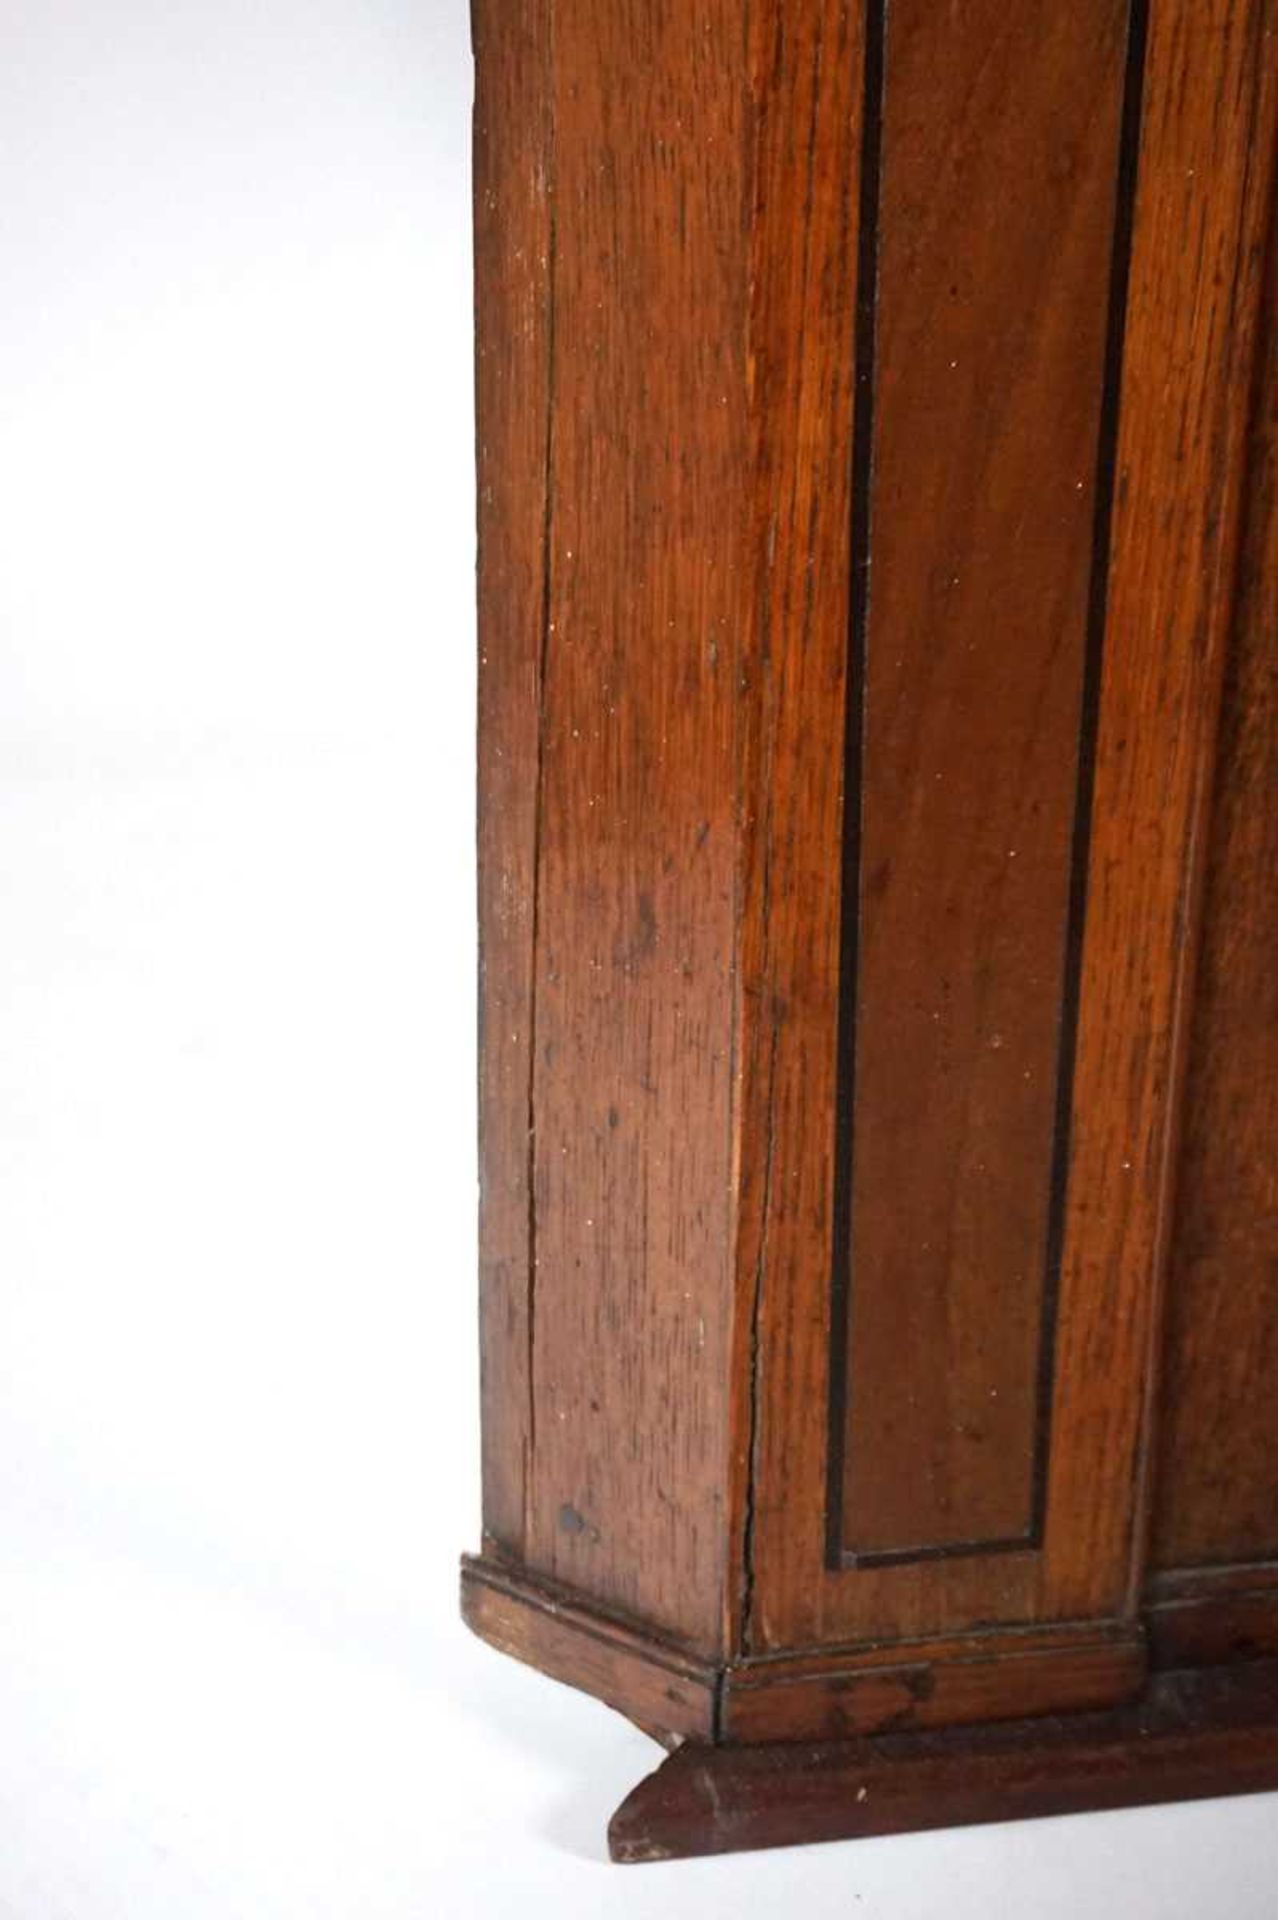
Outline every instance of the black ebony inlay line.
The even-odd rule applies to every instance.
[[[1108,589],[1123,359],[1139,157],[1149,0],[1131,0],[1119,146],[1086,624],[1056,1094],[1036,1395],[1030,1525],[1023,1536],[864,1552],[848,1548],[842,1535],[848,1400],[855,1081],[866,662],[870,591],[875,365],[887,0],[868,0],[859,218],[851,488],[849,653],[844,751],[844,798],[835,1133],[835,1171],[826,1527],[828,1564],[832,1570],[880,1567],[1041,1547],[1045,1526],[1061,1265],[1063,1254],[1098,719]]]
[[[846,1426],[851,1247],[853,1095],[856,1058],[856,997],[858,970],[865,670],[870,589],[875,365],[887,0],[868,0],[865,25],[863,112],[858,223],[857,292],[853,343],[855,373],[851,470],[849,651],[844,741],[843,820],[835,1133],[835,1174],[827,1498],[827,1558],[834,1568],[843,1564],[843,1494]]]

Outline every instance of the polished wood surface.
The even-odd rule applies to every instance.
[[[1204,819],[1215,761],[1221,678],[1233,613],[1264,241],[1273,189],[1278,70],[1269,0],[1163,3],[1151,11],[1124,367],[1107,631],[1103,666],[1060,1320],[1059,1376],[1093,1381],[1097,1407],[1105,1402],[1107,1443],[1093,1454],[1094,1480],[1054,1471],[1047,1494],[1063,1550],[1057,1591],[1069,1610],[1081,1610],[1098,1566],[1126,1567],[1125,1614],[1137,1607],[1147,1543],[1163,1277],[1176,1226],[1174,1168],[1183,1104],[1183,1071],[1201,919]]]
[[[527,1555],[534,1566],[715,1647],[720,1639],[728,1558],[720,1495],[726,1475],[732,1219],[731,1036],[727,1014],[735,928],[734,726],[743,575],[736,543],[743,486],[742,342],[740,14],[734,0],[700,6],[600,7],[595,0],[554,0],[552,107],[555,194],[545,660],[541,716],[532,1121],[535,1214],[533,1395],[537,1418]]]
[[[1133,1627],[1068,1623],[1037,1628],[978,1631],[945,1639],[744,1660],[727,1667],[721,1680],[718,1734],[722,1742],[799,1742],[850,1737],[906,1728],[927,1728],[1044,1715],[1107,1705],[1138,1697],[1147,1679],[1144,1637]]]
[[[462,1568],[462,1613],[471,1630],[498,1650],[601,1699],[635,1721],[669,1736],[713,1741],[717,1736],[718,1673],[714,1665],[595,1605],[583,1606],[568,1589],[511,1572],[501,1565],[467,1557]]]
[[[1128,57],[1127,0],[972,4],[946,12],[923,0],[870,9],[876,43],[864,109],[872,188],[863,193],[856,474],[861,506],[845,828],[846,1064],[847,1222],[835,1221],[847,1347],[841,1551],[861,1561],[977,1548],[1038,1535],[1048,1392],[1082,886],[1094,728],[1093,659],[1101,638],[1091,581],[1107,567],[1115,396],[1105,378],[1112,303],[1122,310],[1132,178],[1120,162]]]
[[[1276,0],[1084,0],[1078,5],[789,0],[597,8],[581,0],[475,0],[480,669],[482,1552],[463,1573],[466,1617],[482,1636],[674,1739],[792,1756],[704,1777],[742,1800],[737,1840],[777,1832],[747,1781],[776,1779],[786,1833],[876,1830],[804,1775],[803,1744],[1096,1710],[1130,1747],[1142,1696],[1170,1792],[1247,1784],[1271,1765],[1272,1733],[1233,1727],[1248,1683],[1187,1693],[1169,1671],[1255,1668],[1278,1649],[1278,1438],[1267,1392],[1276,1302],[1278,765],[1273,204],[1278,121]],[[1041,1809],[1056,1767],[1062,1804],[1119,1804],[1085,1791],[1093,1730],[1031,1737],[965,1798],[961,1741],[890,1769],[901,1824],[922,1822],[924,1777],[947,1808]],[[1114,1760],[1128,1799],[1149,1796],[1156,1770]],[[1167,1716],[1192,1696],[1198,1718],[1181,1741]]]
[[[1227,669],[1214,799],[1210,818],[1200,974],[1191,1032],[1178,1212],[1168,1287],[1168,1327],[1152,1563],[1160,1569],[1278,1561],[1278,1101],[1278,235],[1272,223],[1268,239],[1261,363],[1253,395],[1247,513],[1237,617]]]
[[[462,1613],[470,1628],[490,1645],[567,1684],[590,1692],[654,1735],[722,1743],[810,1740],[1073,1711],[1137,1697],[1146,1681],[1145,1635],[1133,1624],[1066,1623],[923,1640],[716,1661],[648,1625],[583,1599],[576,1591],[496,1560],[466,1557],[461,1570]]]
[[[485,1156],[487,1402],[509,1473],[522,1476],[520,1557],[541,1572],[714,1647],[722,1636],[729,1545],[721,1514],[727,1469],[733,1174],[731,1005],[737,849],[734,762],[744,567],[742,154],[740,20],[735,0],[698,8],[603,8],[577,0],[527,10],[481,0],[478,16],[481,115],[480,219],[496,221],[507,251],[479,264],[480,370],[495,466],[506,458],[502,434],[522,436],[498,493],[481,497],[481,651],[490,627],[519,654],[514,669],[488,655],[496,717],[481,705],[482,765],[499,767],[483,813],[497,848],[481,840],[486,963],[485,1052],[492,1058]],[[512,329],[507,276],[522,290],[515,368],[501,363]],[[513,140],[523,169],[516,180],[496,171]],[[506,75],[527,90],[507,123]],[[517,639],[502,630],[510,606],[521,615]],[[518,865],[502,864],[508,832]]]
[[[476,73],[474,210],[476,283],[476,438],[478,521],[478,894],[480,957],[480,1343],[483,1374],[483,1508],[485,1535],[515,1556],[524,1552],[533,1412],[530,1371],[531,1161],[529,1146],[533,987],[532,969],[540,709],[544,626],[542,536],[546,507],[545,441],[548,412],[548,248],[550,216],[546,171],[545,0],[522,0],[496,23],[486,7],[474,10]]]
[[[1142,65],[1142,104],[1098,717],[1042,1545],[847,1570],[830,1561],[827,1425],[822,1411],[832,1398],[830,1275],[834,1244],[831,1115],[836,1109],[838,903],[816,878],[840,858],[838,794],[813,776],[812,740],[833,733],[846,640],[831,621],[789,625],[772,640],[776,699],[757,870],[771,885],[746,892],[745,916],[767,918],[767,972],[747,975],[746,1030],[767,1023],[748,1060],[767,1059],[754,1090],[762,1111],[745,1130],[743,1180],[771,1175],[762,1221],[747,1215],[742,1247],[757,1288],[754,1384],[755,1476],[744,1635],[749,1650],[961,1629],[974,1623],[1124,1617],[1134,1605],[1145,1525],[1147,1437],[1187,1002],[1190,991],[1200,826],[1213,758],[1221,667],[1231,611],[1263,234],[1272,183],[1274,76],[1265,5],[1175,6],[1167,2],[1150,15]],[[844,356],[844,338],[820,297],[808,300],[800,329],[794,279],[771,274],[777,347],[802,362],[790,378],[796,396]],[[804,447],[781,386],[771,416],[791,475]],[[881,1471],[909,1505],[890,1450]],[[788,203],[822,205],[792,179]],[[794,547],[778,542],[778,567],[800,566]]]
[[[929,1734],[905,1734],[807,1747],[799,1757],[786,1747],[681,1748],[627,1797],[609,1825],[613,1860],[631,1864],[731,1851],[1149,1804],[1167,1798],[1189,1799],[1278,1788],[1278,1662],[1249,1670],[1162,1676],[1140,1706],[1116,1712]]]

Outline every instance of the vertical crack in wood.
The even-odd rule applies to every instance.
[[[756,1493],[761,1453],[761,1406],[763,1390],[762,1320],[766,1275],[776,1129],[775,1092],[782,1011],[775,990],[771,933],[772,859],[775,830],[770,785],[762,835],[765,852],[761,886],[760,934],[762,951],[762,978],[768,984],[770,1033],[767,1077],[764,1167],[750,1325],[749,1368],[749,1426],[743,1524],[743,1556],[741,1628],[743,1648],[751,1650],[754,1638]],[[809,287],[813,193],[818,145],[824,37],[823,24],[819,23],[813,46],[810,83],[811,97],[806,154],[806,189],[802,213],[804,238],[803,285]],[[774,552],[774,518],[767,546],[768,578],[762,599],[763,661],[771,669],[770,571]],[[815,584],[810,568],[805,571],[802,637],[805,649],[810,635]],[[810,504],[806,549],[811,552],[813,527],[820,505],[815,497]],[[773,696],[773,707],[784,698],[784,677],[780,689]]]
[[[747,1653],[753,1650],[754,1634],[756,1500],[761,1442],[762,1345],[761,1332],[768,1226],[771,1205],[776,1129],[774,1102],[780,1021],[776,1005],[770,1009],[771,1026],[766,1103],[766,1132],[759,1244],[753,1291],[750,1336],[750,1386],[748,1472],[745,1501],[743,1540],[742,1643]],[[770,860],[764,867],[764,925],[766,930],[770,901]]]

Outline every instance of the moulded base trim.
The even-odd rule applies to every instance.
[[[994,1628],[946,1637],[806,1650],[723,1662],[679,1645],[651,1628],[604,1610],[588,1598],[491,1557],[462,1562],[462,1612],[471,1629],[495,1647],[604,1701],[660,1737],[675,1736],[719,1744],[840,1739],[879,1731],[928,1728],[1096,1708],[1134,1699],[1144,1683],[1147,1657],[1142,1630],[1127,1623],[1073,1622]]]
[[[626,1863],[1080,1812],[1278,1788],[1278,1662],[1261,1661],[1227,1669],[1159,1672],[1138,1704],[1099,1712],[932,1732],[896,1733],[811,1745],[682,1746],[628,1796],[610,1822],[609,1845],[613,1860]]]

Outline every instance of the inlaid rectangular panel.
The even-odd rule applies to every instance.
[[[1122,164],[1125,95],[1132,114],[1126,0],[1034,1],[872,1],[867,15],[853,466],[852,631],[846,791],[832,1410],[831,1555],[860,1563],[1023,1546],[1038,1538],[1050,1400],[1054,1293],[1059,1258],[1117,398],[1132,178]]]

